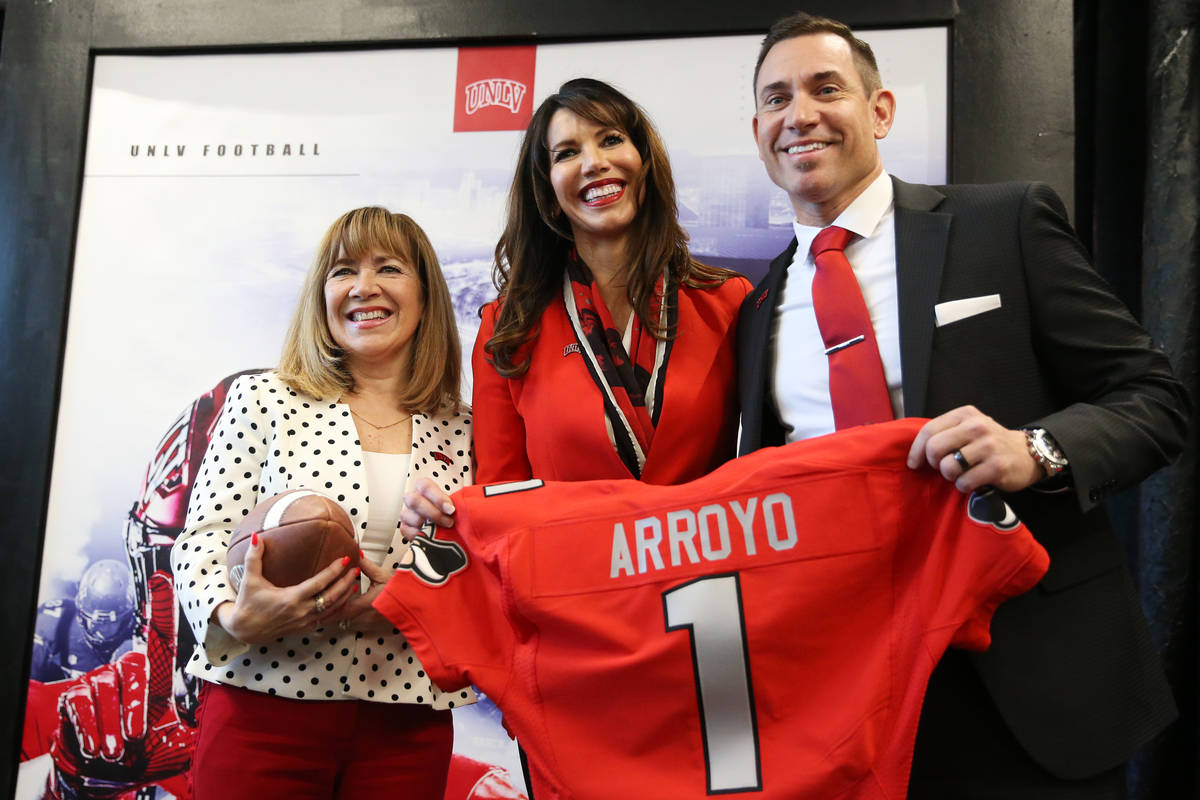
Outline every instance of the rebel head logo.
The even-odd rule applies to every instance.
[[[458,58],[453,131],[524,130],[532,116],[532,94],[536,56],[536,46],[514,46],[510,47],[486,47],[458,48]]]
[[[1000,531],[1011,531],[1021,524],[1015,513],[1007,504],[999,493],[991,488],[985,488],[973,492],[968,501],[968,515],[971,520],[982,525],[989,525]]]
[[[468,561],[466,554],[457,543],[441,541],[422,535],[413,539],[408,550],[402,557],[398,565],[398,569],[409,570],[418,579],[431,586],[440,586],[454,574],[466,568]]]

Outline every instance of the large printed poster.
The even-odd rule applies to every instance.
[[[196,688],[177,667],[190,655],[190,633],[154,575],[169,569],[169,546],[182,523],[188,489],[230,374],[274,365],[303,276],[323,232],[343,211],[372,203],[409,214],[424,227],[437,249],[454,298],[465,357],[478,329],[477,308],[495,295],[488,276],[520,138],[532,108],[567,79],[587,75],[613,83],[646,108],[669,147],[683,221],[699,259],[745,271],[754,280],[791,237],[788,199],[766,178],[753,143],[751,77],[760,36],[730,36],[496,48],[430,48],[236,55],[97,56],[95,63],[81,203],[18,797],[43,797],[49,776],[66,771],[80,796],[186,797],[187,750]],[[882,147],[886,169],[907,180],[940,184],[946,178],[948,32],[934,28],[865,32],[898,103],[897,123]],[[151,725],[159,740],[180,746],[170,758],[150,753],[149,735],[110,759],[82,759],[71,745],[90,723],[77,711],[90,679],[129,651],[148,652]],[[502,730],[496,708],[487,702],[455,711],[457,777],[446,798],[521,796],[524,787],[514,745]]]

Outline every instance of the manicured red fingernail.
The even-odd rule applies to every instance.
[[[258,532],[253,532],[251,539],[251,545],[255,547],[258,545]]]
[[[365,554],[364,553],[360,548],[359,552],[360,558],[365,558]]]
[[[360,566],[359,568],[356,568],[355,573],[355,578],[359,577],[360,576],[362,571]]]
[[[346,565],[347,567],[350,562],[350,558],[349,556],[345,556],[342,560],[341,564],[344,568]]]

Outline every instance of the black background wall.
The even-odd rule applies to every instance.
[[[1182,716],[1132,763],[1129,778],[1131,800],[1200,796],[1200,741],[1198,737],[1197,650],[1197,577],[1200,573],[1196,510],[1197,405],[1200,398],[1197,363],[1200,227],[1200,0],[1149,0],[1140,4],[1115,0],[1075,0],[1076,149],[1077,229],[1093,253],[1096,267],[1164,348],[1192,396],[1193,416],[1187,448],[1178,462],[1108,502],[1122,538],[1155,642],[1159,648]]]
[[[684,34],[757,33],[798,4],[777,0],[752,4],[703,0],[614,0],[593,4],[566,4],[544,0],[258,0],[155,0],[0,0],[0,355],[0,604],[0,638],[7,656],[0,660],[0,795],[14,785],[29,643],[41,557],[40,537],[44,525],[82,166],[91,57],[96,52],[130,52],[425,43],[535,42]],[[837,17],[857,28],[948,23],[951,30],[951,179],[960,183],[1037,178],[1053,184],[1073,211],[1076,185],[1072,3],[1062,0],[813,0],[805,10]],[[122,390],[117,375],[110,386],[95,386],[97,392]],[[94,468],[104,469],[103,453],[97,453]],[[1091,201],[1091,180],[1081,194]],[[686,73],[664,79],[686,81]]]

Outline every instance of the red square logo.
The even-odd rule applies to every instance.
[[[536,58],[536,46],[458,48],[458,56],[454,124],[453,131],[524,130],[532,116],[532,95]]]

